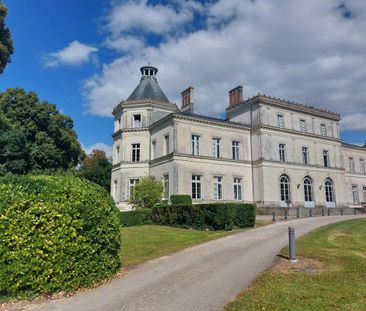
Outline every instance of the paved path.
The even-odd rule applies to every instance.
[[[129,272],[121,278],[101,287],[67,298],[48,302],[31,309],[34,310],[51,311],[120,311],[164,310],[205,311],[222,310],[224,305],[252,282],[258,274],[267,268],[274,262],[276,254],[287,244],[288,234],[288,225],[295,226],[297,237],[323,225],[343,220],[354,219],[366,216],[325,216],[287,221],[283,221],[275,224],[226,237],[193,247],[172,255],[154,260],[141,265]]]

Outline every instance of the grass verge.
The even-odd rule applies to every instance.
[[[328,311],[341,310],[366,310],[366,219],[360,219],[332,224],[316,230],[297,241],[297,254],[301,261],[318,262],[321,267],[317,273],[309,273],[309,268],[305,273],[303,269],[278,269],[276,266],[262,274],[251,287],[242,293],[225,307],[225,311],[248,310],[316,310]],[[287,255],[288,249],[284,248],[280,254]]]

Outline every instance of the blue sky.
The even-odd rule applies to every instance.
[[[258,92],[339,112],[345,117],[342,123],[342,139],[352,143],[361,143],[366,140],[366,52],[366,4],[363,0],[341,1],[329,0],[309,5],[307,1],[249,1],[234,0],[216,1],[156,1],[138,0],[134,1],[70,0],[57,1],[41,0],[3,0],[9,10],[6,24],[11,30],[15,47],[11,62],[0,77],[0,92],[9,87],[19,87],[36,92],[41,99],[56,104],[61,111],[73,118],[80,142],[87,150],[96,145],[109,151],[113,123],[110,111],[119,101],[127,97],[133,90],[140,78],[139,67],[150,61],[159,68],[158,78],[161,86],[171,101],[179,103],[179,92],[192,84],[195,88],[195,101],[199,111],[211,115],[221,115],[227,104],[227,91],[239,84],[244,85],[244,97],[251,97]]]

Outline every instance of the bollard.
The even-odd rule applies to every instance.
[[[275,222],[276,221],[276,217],[275,212],[272,212],[272,221]]]
[[[288,219],[288,213],[286,209],[285,211],[284,218],[285,220]]]
[[[290,227],[288,228],[289,238],[289,258],[290,262],[297,262],[296,254],[295,243],[295,229],[294,227]]]
[[[297,218],[301,217],[300,216],[300,211],[301,210],[297,209]]]
[[[328,207],[328,216],[330,216],[330,209]]]
[[[325,216],[325,212],[323,208],[322,211],[322,216]]]
[[[309,216],[312,217],[312,211],[313,210],[309,209]]]
[[[343,209],[342,207],[340,211],[341,215],[343,215]]]

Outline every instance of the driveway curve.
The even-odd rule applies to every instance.
[[[37,306],[33,306],[32,310],[51,311],[130,311],[181,310],[188,311],[192,310],[203,311],[222,310],[223,306],[252,282],[260,272],[272,265],[280,249],[288,244],[288,225],[295,227],[297,237],[305,234],[316,228],[335,222],[366,217],[366,216],[330,216],[299,219],[280,222],[264,227],[247,231],[192,247],[169,256],[150,261],[134,268],[121,278],[103,286],[63,299],[50,301]]]

